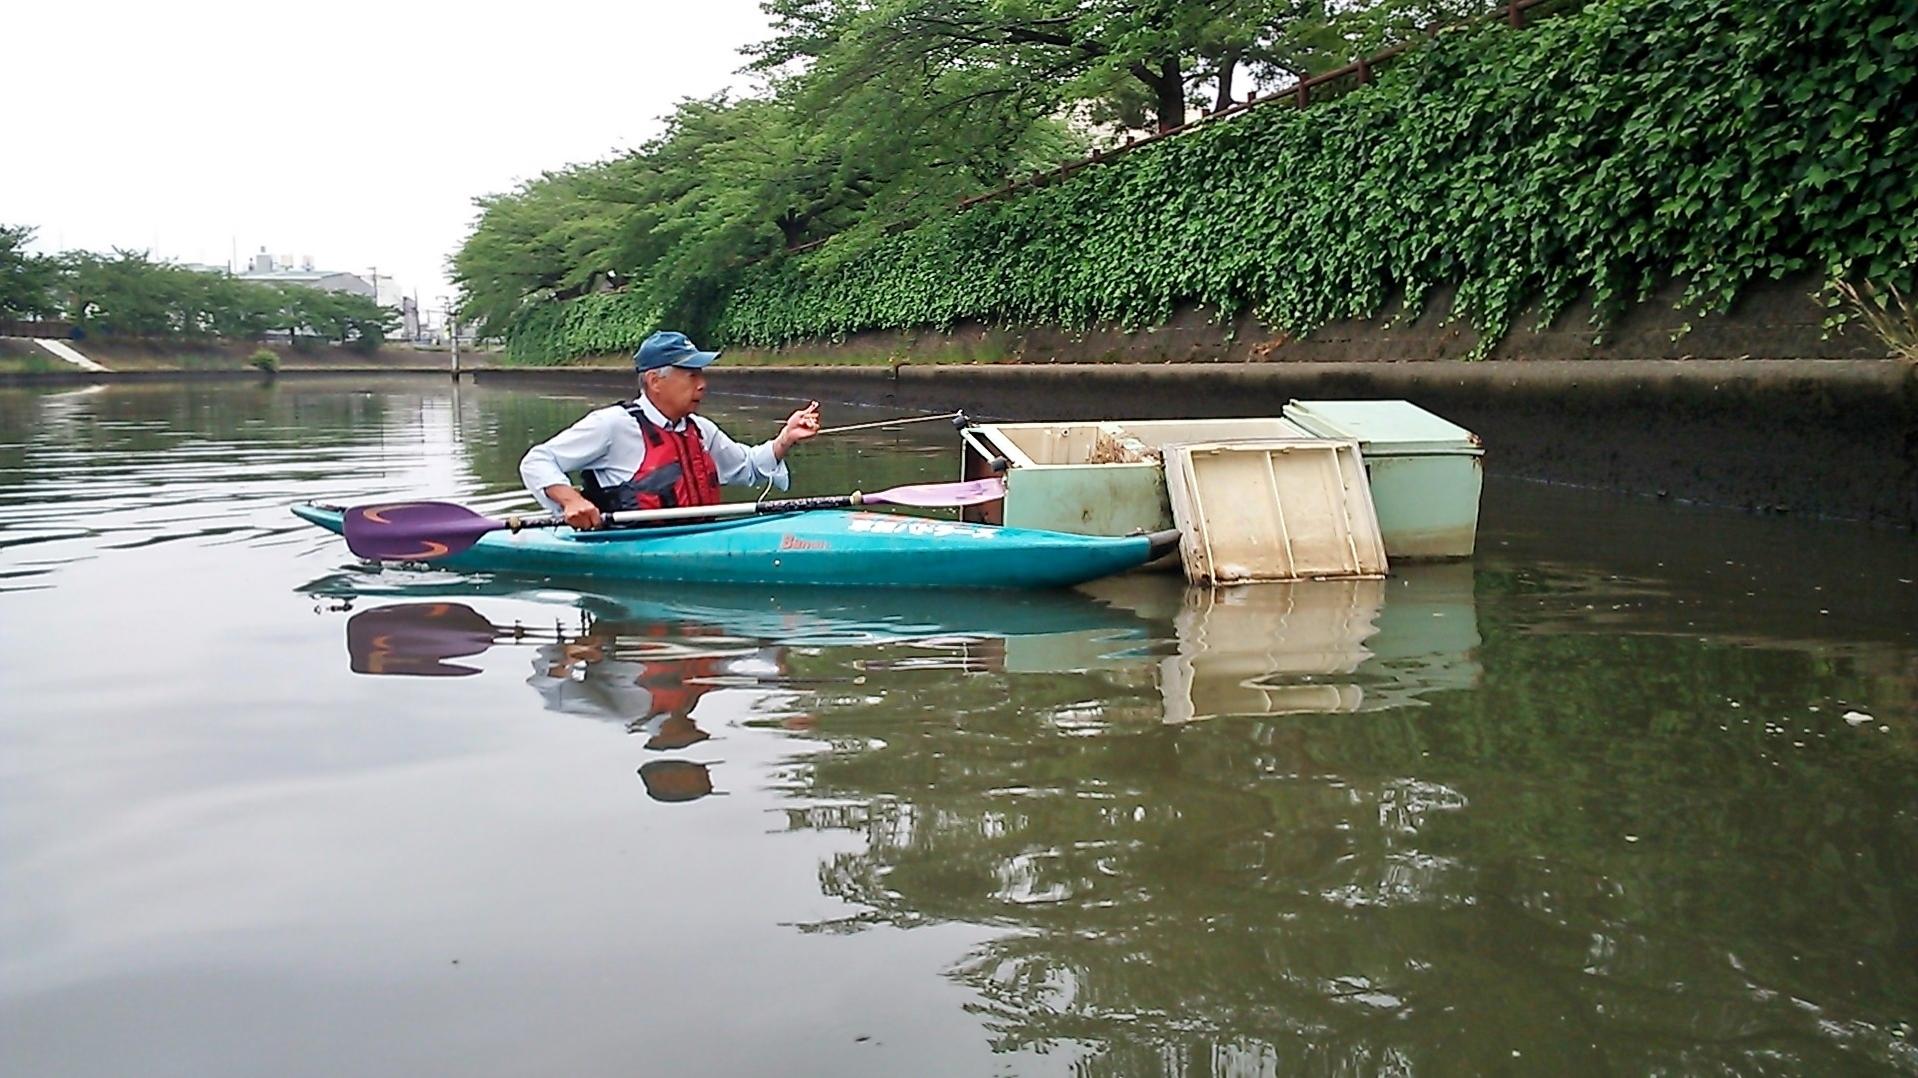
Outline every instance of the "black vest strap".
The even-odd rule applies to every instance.
[[[648,444],[656,446],[661,443],[662,435],[658,426],[651,422],[640,405],[635,401],[623,401],[618,403],[638,424]]]

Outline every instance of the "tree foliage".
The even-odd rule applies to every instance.
[[[843,226],[842,209],[859,198],[855,186],[835,182],[830,155],[809,153],[804,130],[791,122],[788,104],[764,99],[734,103],[722,98],[684,101],[659,137],[614,160],[549,172],[511,192],[482,198],[477,228],[453,259],[454,277],[462,289],[464,314],[485,321],[489,333],[505,334],[518,317],[537,318],[540,305],[616,289],[634,289],[646,298],[640,302],[667,308],[680,317],[697,316],[703,285],[790,242]]]
[[[631,292],[631,299],[589,306],[615,320],[588,336],[622,349],[651,330],[629,321],[640,310],[690,329],[709,327],[744,268],[781,251],[836,236],[826,260],[848,260],[904,224],[949,214],[960,200],[1073,158],[1131,128],[1176,125],[1195,107],[1233,96],[1246,79],[1269,81],[1349,58],[1355,39],[1384,32],[1333,19],[1325,0],[1228,0],[1224,3],[1031,0],[767,0],[774,36],[751,50],[752,68],[769,79],[764,96],[683,101],[660,136],[614,159],[550,171],[510,192],[484,197],[473,233],[452,260],[465,314],[515,342],[520,357],[562,355],[580,319],[554,315],[545,308],[606,291]],[[1363,10],[1401,5],[1406,0],[1369,0]],[[1485,0],[1429,0],[1441,4],[1481,4]],[[1337,21],[1353,41],[1327,30]]]
[[[710,326],[722,296],[746,265],[784,249],[844,232],[869,238],[883,230],[860,225],[892,220],[930,205],[949,206],[960,197],[987,189],[1009,173],[1051,163],[1074,144],[1057,125],[967,126],[954,116],[945,125],[805,121],[806,103],[795,94],[734,102],[723,97],[682,102],[661,135],[623,157],[549,172],[509,193],[482,198],[477,226],[452,261],[465,316],[483,321],[488,334],[531,342],[535,327],[558,325],[542,308],[601,292],[632,292],[631,299],[602,307],[606,312],[648,310],[679,325]],[[633,347],[658,324],[632,325],[635,338],[605,337],[613,349]],[[869,108],[893,110],[873,87],[866,98]],[[559,344],[531,346],[543,355]]]

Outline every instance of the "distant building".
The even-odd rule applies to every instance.
[[[276,258],[262,247],[235,276],[239,279],[272,284],[286,284],[371,297],[375,296],[374,284],[357,274],[337,271],[315,270],[311,256],[303,257],[296,268],[293,257],[283,255]]]

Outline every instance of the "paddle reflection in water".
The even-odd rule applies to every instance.
[[[463,603],[404,603],[355,613],[347,622],[347,646],[352,670],[359,674],[434,677],[468,676],[482,672],[476,667],[452,664],[446,660],[479,655],[503,637],[517,634],[501,629]]]

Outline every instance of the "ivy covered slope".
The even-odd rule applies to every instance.
[[[643,339],[660,327],[660,311],[632,292],[593,293],[568,302],[530,305],[507,325],[505,336],[509,357],[514,362],[537,365],[555,365],[573,357],[634,350]]]
[[[1588,289],[1601,324],[1669,278],[1683,282],[1699,310],[1724,309],[1747,283],[1807,271],[1912,288],[1918,246],[1918,10],[1910,0],[1600,0],[1517,33],[1497,24],[1446,33],[1363,89],[1305,112],[1269,105],[1082,170],[1069,179],[886,236],[855,252],[824,249],[746,269],[712,329],[727,344],[770,345],[878,329],[950,325],[964,319],[1006,324],[1157,324],[1188,303],[1230,313],[1248,310],[1295,335],[1342,318],[1379,318],[1400,293],[1415,311],[1438,285],[1457,285],[1452,313],[1493,343],[1532,305],[1547,322]]]

